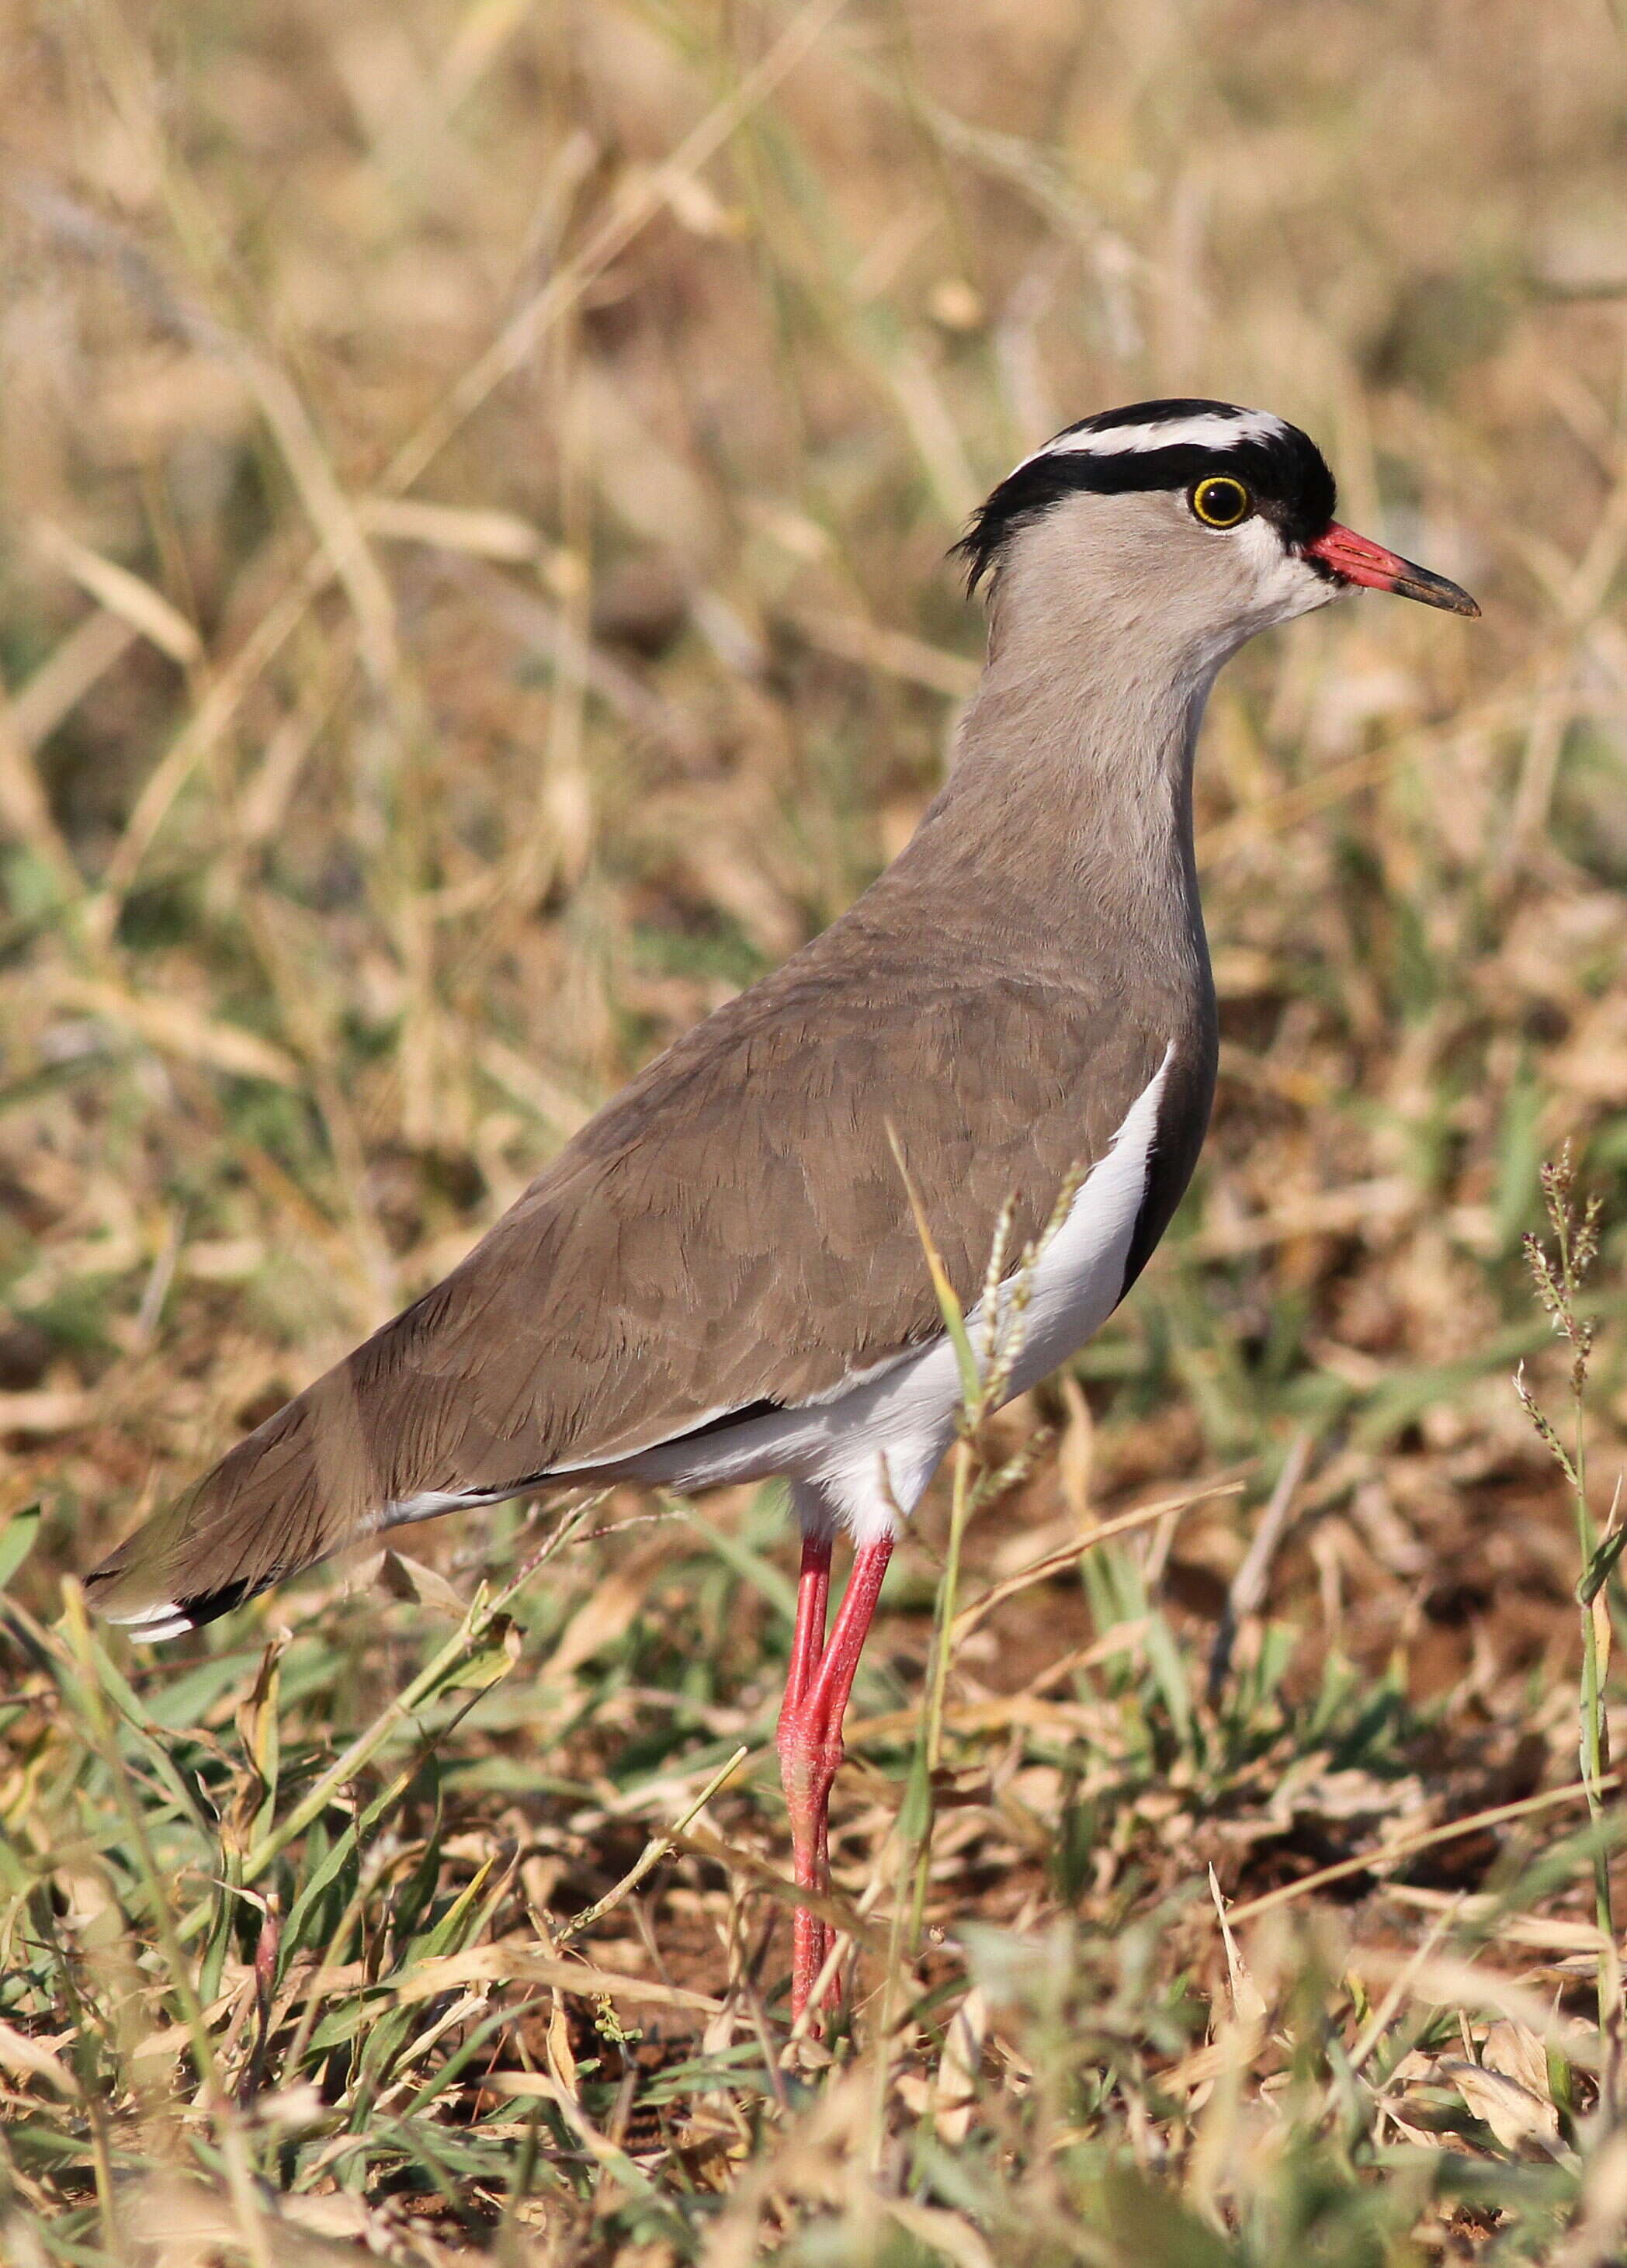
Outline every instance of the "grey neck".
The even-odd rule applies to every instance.
[[[1024,636],[1020,624],[997,620],[988,668],[961,723],[952,775],[894,871],[899,885],[931,887],[937,900],[961,877],[984,924],[993,898],[997,923],[1027,933],[1030,951],[1053,938],[1057,953],[1073,956],[1085,948],[1110,965],[1148,954],[1208,980],[1193,849],[1192,776],[1196,740],[1215,666],[1177,674],[1131,642],[1078,628],[1066,639]]]

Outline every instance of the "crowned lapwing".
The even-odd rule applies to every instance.
[[[192,1630],[353,1539],[453,1509],[548,1489],[639,1481],[686,1491],[784,1475],[802,1529],[801,1579],[778,1743],[800,1887],[825,1888],[828,1807],[849,1691],[896,1535],[953,1437],[963,1390],[914,1208],[974,1322],[1002,1211],[1010,1253],[1029,1248],[1020,1347],[1002,1383],[1012,1396],[1034,1385],[1095,1333],[1143,1270],[1188,1182],[1207,1126],[1217,1067],[1216,1011],[1193,856],[1193,744],[1216,671],[1249,637],[1366,585],[1473,615],[1466,593],[1334,521],[1335,481],[1310,438],[1275,416],[1213,401],[1173,399],[1115,409],[1077,423],[1019,465],[983,504],[960,549],[990,611],[989,657],[947,780],[902,853],[844,916],[777,971],[679,1039],[582,1130],[452,1273],[239,1443],[180,1501],[151,1520],[89,1579],[101,1610],[148,1639]],[[828,1950],[823,1924],[798,1914],[792,2005],[804,2007]],[[856,1547],[852,1579],[827,1635],[833,1538],[844,1528]]]

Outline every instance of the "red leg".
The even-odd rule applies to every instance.
[[[825,1647],[828,1593],[833,1547],[829,1535],[809,1534],[804,1536],[791,1652],[784,1698],[787,1708],[794,1708],[802,1701],[816,1672]]]
[[[894,1543],[890,1534],[861,1546],[828,1642],[819,1655],[810,1682],[797,1683],[809,1659],[804,1625],[814,1623],[814,1594],[828,1580],[829,1544],[823,1545],[822,1572],[816,1558],[820,1547],[810,1540],[805,1546],[791,1673],[780,1719],[777,1742],[793,1839],[798,1886],[822,1892],[828,1886],[828,1804],[832,1784],[844,1756],[840,1730],[858,1662]],[[829,1949],[825,1926],[814,1914],[799,1909],[795,1918],[792,1992],[793,2016],[802,2014]],[[822,1596],[816,1614],[823,1623]]]
[[[784,1787],[791,1819],[796,1880],[799,1888],[822,1889],[825,1878],[825,1852],[806,1810],[806,1777],[798,1744],[797,1721],[816,1676],[824,1651],[833,1544],[831,1535],[813,1531],[804,1535],[792,1645],[777,1738]],[[795,1976],[810,1962],[816,1976],[828,1951],[825,1926],[819,1918],[799,1908],[795,1913]]]

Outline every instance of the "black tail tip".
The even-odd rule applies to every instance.
[[[144,1643],[161,1642],[198,1629],[228,1613],[264,1586],[237,1579],[208,1591],[153,1600],[150,1594],[142,1604],[121,1606],[116,1592],[124,1571],[111,1568],[94,1572],[86,1580],[89,1602],[110,1622],[127,1629],[131,1637]],[[105,1603],[98,1593],[108,1592]]]

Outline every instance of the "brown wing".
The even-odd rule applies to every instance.
[[[969,939],[890,951],[854,917],[680,1041],[587,1126],[453,1273],[236,1447],[196,1488],[118,1550],[91,1580],[106,1610],[129,1617],[169,1601],[195,1622],[364,1533],[389,1506],[437,1493],[504,1494],[563,1465],[603,1464],[744,1406],[794,1403],[828,1392],[850,1373],[939,1333],[939,1314],[887,1129],[894,1124],[952,1280],[963,1300],[976,1295],[1000,1207],[1014,1197],[1018,1242],[1041,1230],[1067,1172],[1098,1157],[1161,1060],[1168,1034],[1130,1027],[1113,999],[982,967]]]

